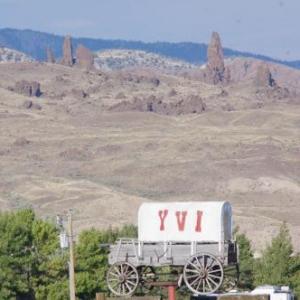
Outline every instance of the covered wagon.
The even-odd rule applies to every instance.
[[[238,267],[238,250],[232,235],[232,210],[229,202],[215,202],[174,202],[170,203],[162,202],[145,203],[141,205],[138,214],[138,239],[119,239],[116,244],[110,246],[109,263],[111,265],[107,273],[107,283],[111,292],[119,296],[132,295],[140,284],[149,283],[147,276],[151,278],[156,268],[168,266],[178,271],[178,283],[183,282],[190,291],[195,294],[207,294],[217,292],[224,282],[224,268],[228,266]]]

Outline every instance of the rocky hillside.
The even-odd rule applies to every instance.
[[[300,250],[299,230],[300,192],[300,138],[299,133],[300,97],[297,89],[300,85],[300,71],[282,66],[255,60],[234,59],[229,61],[225,59],[220,37],[214,32],[210,43],[206,65],[171,73],[162,71],[178,67],[179,62],[139,51],[109,51],[97,55],[96,60],[102,55],[103,64],[100,70],[93,68],[94,57],[90,50],[82,46],[76,47],[76,54],[72,49],[72,39],[68,36],[61,45],[63,52],[62,59],[54,60],[51,53],[47,63],[0,63],[0,210],[7,210],[32,206],[40,216],[53,217],[69,208],[73,209],[76,230],[91,227],[106,227],[136,222],[136,214],[139,204],[146,201],[176,201],[227,200],[232,203],[236,225],[251,238],[255,249],[261,249],[277,231],[282,222],[286,221],[291,230],[296,251]]]
[[[0,63],[3,62],[33,62],[34,60],[34,59],[23,53],[15,50],[3,47],[0,47]]]
[[[157,54],[143,51],[133,50],[108,50],[104,51],[100,51],[95,54],[94,64],[97,69],[113,70],[118,69],[131,68],[135,68],[139,67],[144,68],[150,68],[167,71],[179,71],[188,70],[196,67],[196,65],[190,64],[186,62],[170,58],[165,57]]]
[[[207,48],[207,44],[186,42],[177,43],[161,42],[148,43],[137,41],[135,41],[99,39],[85,38],[73,38],[75,49],[80,43],[93,51],[112,49],[123,49],[140,50],[148,52],[151,52],[177,59],[183,60],[189,63],[202,64],[206,61]],[[55,57],[62,57],[62,50],[61,46],[63,42],[63,36],[30,30],[21,30],[8,28],[4,28],[0,30],[0,45],[18,50],[23,52],[38,60],[46,60],[46,53],[45,49],[48,47],[52,48]],[[251,57],[267,61],[282,63],[296,68],[300,68],[300,61],[280,61],[267,56],[259,55],[247,52],[243,52],[227,48],[225,48],[224,53],[225,57]]]
[[[139,204],[145,201],[185,201],[223,199],[232,202],[236,224],[252,239],[255,249],[259,249],[275,234],[282,221],[288,221],[297,251],[300,249],[299,233],[300,161],[299,119],[300,107],[298,98],[276,98],[278,88],[274,85],[257,88],[253,81],[222,86],[210,84],[177,75],[169,75],[151,70],[120,70],[108,71],[88,70],[75,66],[71,67],[59,64],[24,63],[0,65],[0,209],[4,210],[32,206],[40,216],[54,216],[70,207],[74,209],[75,226],[77,230],[93,226],[100,227],[115,226],[129,222],[136,222],[136,214]],[[32,94],[37,81],[40,85],[40,96]]]

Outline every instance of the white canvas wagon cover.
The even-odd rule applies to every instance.
[[[181,242],[219,242],[232,240],[232,210],[229,202],[214,201],[212,202],[154,202],[141,204],[138,214],[138,232],[139,240],[143,242],[164,242],[168,241]]]

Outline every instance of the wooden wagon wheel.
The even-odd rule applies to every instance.
[[[107,273],[106,279],[109,290],[114,294],[118,296],[129,296],[133,294],[137,288],[139,281],[139,277],[137,269],[134,266],[127,262],[117,262],[112,265],[109,269]]]
[[[230,290],[234,289],[238,286],[239,280],[239,265],[237,264],[233,264],[235,265],[231,265],[224,268],[224,281],[223,281],[221,290],[225,292],[229,292]]]
[[[152,283],[156,281],[157,279],[156,273],[154,268],[151,266],[143,266],[138,269],[139,273],[140,283],[141,291],[146,294],[150,292],[153,288],[153,287]]]
[[[222,264],[216,257],[210,254],[206,253],[200,253],[190,257],[185,266],[184,265],[183,275],[185,283],[189,289],[194,293],[199,295],[203,295],[213,293],[217,291],[220,287],[222,285],[224,273]]]

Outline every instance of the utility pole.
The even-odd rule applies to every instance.
[[[70,300],[76,300],[75,291],[75,274],[74,267],[75,263],[74,258],[74,247],[73,236],[72,219],[72,215],[71,211],[69,211],[68,216],[68,226],[69,246],[70,257],[69,266],[69,284],[70,296]]]

